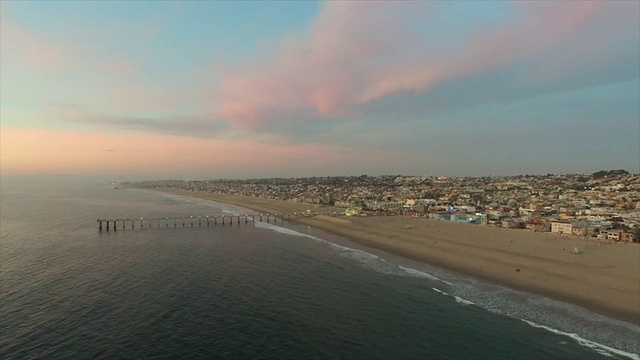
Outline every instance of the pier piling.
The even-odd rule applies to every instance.
[[[178,220],[182,219],[182,228],[186,227],[187,223],[185,216],[177,217],[121,218],[115,218],[107,219],[101,218],[96,220],[100,232],[104,231],[113,232],[117,231],[121,221],[122,222],[121,229],[126,230],[130,225],[130,229],[134,230],[138,221],[141,229],[145,228],[145,223],[152,230],[154,227],[161,228],[164,220],[165,227],[169,228],[171,219],[175,229],[178,225]],[[235,225],[239,226],[244,218],[244,224],[249,224],[250,220],[255,224],[257,221],[272,224],[277,224],[279,219],[283,224],[286,216],[291,220],[291,214],[263,213],[259,214],[246,214],[242,215],[238,214],[225,215],[221,215],[221,225],[234,225],[235,219]],[[198,216],[193,215],[188,217],[190,227],[194,228],[197,219],[197,227],[203,227],[205,222],[207,227],[213,226],[218,224],[217,220],[218,216],[214,215]],[[307,216],[313,216],[312,213]],[[226,218],[229,219],[227,224]],[[304,213],[301,213],[304,218]]]

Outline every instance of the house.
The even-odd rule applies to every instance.
[[[577,222],[573,222],[572,225],[572,234],[578,236],[587,236],[588,232],[588,226],[587,222],[581,221]]]
[[[564,221],[551,221],[551,231],[552,233],[565,234],[572,234],[572,224],[568,222]]]
[[[621,230],[613,229],[607,231],[607,237],[605,237],[609,240],[612,240],[617,241],[622,240],[622,236],[620,235],[624,232]]]
[[[617,240],[620,238],[620,234],[621,230],[613,229],[600,229],[600,230],[597,235],[597,238],[600,239]]]
[[[428,205],[422,204],[417,204],[412,207],[412,209],[413,211],[419,213],[426,213],[428,210]]]
[[[507,228],[513,228],[511,229],[518,228],[523,228],[522,223],[519,219],[509,218],[511,219],[506,219],[501,222],[502,227]]]
[[[572,234],[578,236],[586,236],[587,234],[587,228],[583,226],[578,225],[572,227]]]
[[[640,232],[636,230],[637,231],[623,231],[621,234],[621,238],[620,240],[627,242],[640,242]]]
[[[374,205],[375,208],[380,209],[386,210],[397,209],[395,210],[401,209],[404,207],[405,203],[400,201],[379,201],[381,202],[376,202]]]

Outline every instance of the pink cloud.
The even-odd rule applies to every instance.
[[[27,63],[28,65],[39,68],[56,69],[60,68],[71,59],[67,51],[63,51],[62,47],[40,41],[36,35],[18,27],[3,19],[0,36],[0,44],[6,56],[12,56]]]
[[[428,4],[424,2],[410,3],[413,12],[406,12],[395,4],[384,2],[326,2],[318,18],[311,24],[307,36],[288,38],[274,57],[258,64],[250,64],[240,67],[228,67],[218,72],[222,82],[219,112],[244,127],[260,126],[268,112],[284,109],[295,113],[311,109],[318,114],[328,114],[336,112],[352,103],[355,95],[366,83],[372,71],[385,64],[378,64],[379,59],[384,59],[387,55],[398,53],[404,46],[397,43],[394,34],[411,40],[411,35],[406,26],[401,25],[404,20],[416,20],[423,14]]]
[[[620,1],[612,4],[593,2],[589,14],[575,14],[574,23],[582,24],[581,31],[575,31],[554,41],[544,50],[536,54],[535,62],[529,72],[521,75],[520,80],[524,82],[550,83],[568,79],[583,73],[596,73],[606,67],[615,68],[618,64],[618,60],[624,62],[629,54],[638,54],[638,35],[640,35],[640,3],[631,1]]]
[[[28,66],[33,70],[48,71],[96,71],[103,72],[113,75],[127,75],[133,71],[134,66],[132,61],[121,55],[106,54],[97,44],[78,45],[65,40],[63,36],[54,36],[50,34],[43,34],[17,26],[4,15],[0,35],[0,44],[5,58],[11,59]]]
[[[267,58],[237,67],[229,67],[219,72],[222,88],[219,97],[219,114],[246,128],[261,127],[270,121],[293,120],[310,111],[318,115],[332,116],[401,92],[426,92],[447,81],[537,58],[549,52],[565,48],[575,40],[583,43],[580,51],[564,53],[570,62],[600,51],[616,38],[628,36],[629,26],[601,27],[603,16],[614,22],[623,21],[628,25],[638,21],[637,15],[627,15],[634,6],[608,1],[513,2],[511,9],[517,20],[478,29],[468,34],[463,47],[437,49],[427,42],[427,38],[444,36],[448,34],[421,34],[416,29],[421,24],[438,20],[430,14],[428,2],[341,2],[327,1],[323,6],[318,16],[309,27],[307,33],[287,39],[278,50]],[[583,37],[584,33],[599,33],[604,42],[591,42]],[[548,58],[547,62],[552,63],[558,59]]]
[[[518,22],[484,30],[470,37],[467,47],[456,53],[446,54],[447,58],[436,61],[419,62],[412,66],[395,66],[374,75],[374,79],[360,94],[358,100],[365,103],[402,91],[424,92],[447,80],[501,67],[546,51],[555,44],[563,42],[583,30],[600,12],[605,4],[597,1],[588,2],[517,2],[513,4],[518,13]]]

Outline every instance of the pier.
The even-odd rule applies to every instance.
[[[98,227],[98,231],[113,231],[129,229],[144,228],[177,227],[203,227],[216,226],[248,224],[258,222],[263,222],[275,224],[300,217],[310,217],[315,215],[319,215],[319,213],[314,214],[306,212],[301,213],[287,214],[262,214],[240,215],[191,216],[181,217],[156,217],[97,219]]]

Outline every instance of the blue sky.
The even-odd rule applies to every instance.
[[[640,172],[640,3],[633,1],[574,1],[542,2],[502,1],[362,2],[262,1],[248,2],[104,2],[4,1],[0,5],[0,83],[1,169],[3,175],[36,173],[115,174],[121,176],[206,178],[382,174],[443,175],[447,176],[586,172],[619,168]]]

